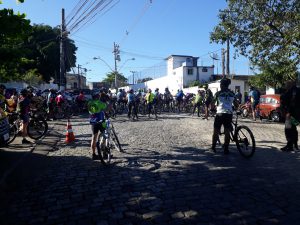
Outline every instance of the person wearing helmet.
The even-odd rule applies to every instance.
[[[217,113],[215,117],[213,134],[212,139],[212,151],[215,152],[216,144],[219,137],[220,130],[222,125],[224,126],[225,139],[224,142],[224,154],[228,154],[229,153],[230,131],[232,128],[231,121],[232,123],[233,104],[236,108],[238,105],[238,103],[235,97],[235,94],[229,88],[229,86],[231,82],[231,80],[226,78],[222,78],[220,82],[220,86],[221,90],[216,93],[213,100],[217,107]]]
[[[178,90],[176,96],[176,98],[178,110],[179,114],[181,112],[181,108],[183,100],[184,95],[185,96],[183,92],[183,90]]]
[[[29,120],[30,102],[29,98],[28,97],[28,91],[27,89],[23,89],[20,93],[20,99],[18,105],[18,109],[20,114],[20,118],[22,122],[22,129],[21,127],[22,133],[22,138],[23,136],[22,144],[31,144],[31,142],[26,139],[27,135],[27,128]]]
[[[194,106],[192,115],[194,116],[194,114],[197,107],[197,116],[200,117],[200,110],[201,112],[200,108],[202,104],[203,100],[202,97],[201,90],[198,90],[197,94],[196,94],[194,102]]]
[[[259,103],[260,96],[260,92],[255,88],[252,86],[250,86],[249,91],[249,96],[251,104],[252,114],[253,120],[256,121],[256,116],[258,112],[257,110],[257,106]]]
[[[173,99],[173,97],[171,93],[168,88],[167,86],[165,89],[165,91],[163,95],[163,100],[166,107],[165,107],[168,112],[170,111],[170,104]]]
[[[54,89],[50,89],[50,91],[47,98],[48,113],[48,117],[47,119],[53,118],[51,119],[55,120],[56,119],[55,116],[54,112],[55,104],[56,93]]]
[[[146,103],[147,103],[148,113],[148,118],[150,118],[150,115],[153,109],[155,115],[155,119],[157,119],[157,115],[155,109],[155,107],[153,107],[154,95],[152,92],[152,91],[149,87],[148,92],[145,97]]]
[[[128,116],[129,120],[131,118],[131,114],[133,114],[132,117],[133,121],[134,119],[134,118],[138,119],[136,107],[135,101],[135,97],[133,89],[130,89],[128,93],[127,94],[126,99],[127,97],[128,112]]]
[[[211,104],[213,100],[213,95],[210,89],[208,88],[208,84],[204,84],[204,86],[203,86],[205,90],[204,97],[203,102],[204,100],[205,110],[205,116],[206,117],[202,118],[208,120],[209,110],[211,108]]]

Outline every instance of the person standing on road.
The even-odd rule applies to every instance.
[[[128,118],[130,119],[132,115],[133,120],[136,116],[137,119],[137,112],[135,102],[135,97],[133,89],[130,89],[128,93],[126,99],[127,97],[128,111]]]
[[[104,118],[105,120],[105,110],[107,109],[107,105],[103,102],[100,99],[100,95],[95,93],[92,97],[92,101],[90,101],[88,105],[88,109],[90,114],[90,121],[92,133],[91,145],[92,155],[92,160],[97,160],[100,158],[99,157],[96,153],[96,146],[97,138],[99,131],[104,133],[105,129],[105,128],[103,123],[105,123]],[[102,121],[104,122],[100,122],[101,121]]]
[[[250,86],[249,93],[250,103],[251,101],[252,114],[253,120],[256,121],[257,109],[257,105],[259,104],[259,100],[260,96],[258,90],[257,90],[252,86]]]
[[[296,81],[288,81],[286,84],[286,91],[285,93],[281,95],[281,104],[285,112],[285,135],[287,142],[286,146],[280,149],[283,151],[293,151],[293,145],[295,149],[298,150],[298,134],[297,127],[295,127],[299,124],[300,120],[300,88],[296,86]]]
[[[148,89],[148,93],[146,94],[145,99],[147,103],[148,111],[148,118],[150,118],[150,115],[153,108],[155,116],[156,120],[157,119],[157,115],[154,107],[153,106],[154,96],[155,98],[154,94],[153,94],[151,89]]]
[[[27,135],[27,129],[29,121],[30,102],[30,101],[27,95],[28,95],[28,91],[25,89],[23,89],[20,93],[20,100],[18,104],[18,109],[20,114],[20,118],[22,122],[22,138],[23,136],[22,144],[31,144],[31,142],[26,139]]]
[[[196,94],[195,99],[193,111],[193,116],[197,107],[197,116],[200,117],[200,109],[203,99],[202,100],[201,90],[198,90],[197,95]]]
[[[214,123],[214,127],[212,139],[212,146],[211,150],[215,153],[216,144],[219,138],[219,135],[222,124],[224,127],[225,138],[224,143],[224,154],[228,154],[229,153],[230,131],[232,130],[232,126],[231,121],[232,123],[233,104],[236,108],[238,105],[237,100],[236,100],[234,92],[233,92],[228,88],[231,82],[231,80],[226,78],[222,78],[224,79],[221,79],[220,86],[221,90],[216,93],[213,100],[217,107],[217,112]]]
[[[204,96],[205,112],[205,116],[206,117],[202,118],[208,120],[209,110],[211,106],[211,104],[213,100],[213,95],[211,91],[208,87],[208,84],[205,84],[204,86],[205,92]]]
[[[242,94],[241,94],[239,89],[236,89],[236,91],[235,96],[239,104],[243,103],[242,102]]]

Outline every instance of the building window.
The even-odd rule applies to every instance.
[[[202,72],[208,72],[207,68],[205,66],[203,69],[202,67]]]
[[[187,73],[189,75],[193,75],[193,68],[188,68]]]
[[[77,88],[77,84],[78,83],[74,82],[74,88]]]

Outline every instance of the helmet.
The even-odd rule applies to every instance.
[[[231,84],[231,80],[227,78],[223,78],[220,80],[220,84],[223,86],[227,87]]]
[[[155,91],[159,91],[159,88],[156,88]]]
[[[129,92],[132,93],[135,91],[132,89],[130,89]]]
[[[28,92],[28,90],[26,89],[22,89],[20,92],[21,95],[26,96],[27,96]]]

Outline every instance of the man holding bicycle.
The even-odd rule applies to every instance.
[[[216,144],[218,140],[220,132],[221,127],[223,124],[224,128],[225,137],[224,146],[224,154],[228,154],[229,152],[230,132],[232,128],[231,121],[232,123],[233,103],[236,108],[238,105],[238,103],[235,97],[235,94],[228,88],[231,82],[231,80],[226,78],[222,78],[220,82],[220,86],[221,90],[216,93],[213,100],[217,107],[217,112],[214,123],[214,129],[212,139],[212,146],[211,150],[215,153]]]

